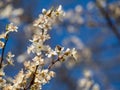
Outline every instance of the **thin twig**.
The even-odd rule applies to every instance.
[[[48,67],[49,71],[53,66],[54,65],[58,62],[63,58],[64,54],[62,56],[58,56],[58,58],[57,59],[52,61],[50,65]]]
[[[57,60],[53,61],[52,62],[48,67],[49,71],[53,66],[54,65],[59,61],[60,61],[59,57]]]
[[[36,75],[37,70],[39,66],[40,65],[37,65],[34,73],[33,74],[32,80],[31,81],[29,85],[29,87],[28,85],[25,89],[24,87],[24,90],[28,90],[34,83]]]

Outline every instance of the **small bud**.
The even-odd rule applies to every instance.
[[[42,9],[42,13],[45,14],[46,14],[47,10],[46,12],[46,9]]]

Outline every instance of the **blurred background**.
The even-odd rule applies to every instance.
[[[66,14],[62,21],[57,23],[50,32],[51,38],[47,43],[51,45],[54,48],[57,44],[65,47],[74,48],[74,47],[78,50],[79,56],[76,62],[72,60],[68,60],[63,63],[55,65],[54,71],[56,72],[56,77],[52,79],[49,83],[43,86],[43,90],[120,90],[120,30],[119,32],[120,26],[120,0],[0,0],[0,33],[5,31],[6,24],[12,22],[16,24],[19,28],[18,33],[11,34],[5,52],[11,51],[17,56],[14,58],[16,66],[11,66],[5,69],[6,75],[12,77],[18,73],[18,72],[23,66],[22,62],[30,58],[26,53],[27,47],[29,44],[29,39],[31,39],[33,32],[33,21],[38,17],[41,12],[43,8],[48,9],[62,5],[64,10]]]

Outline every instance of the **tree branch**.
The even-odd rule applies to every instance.
[[[107,21],[107,24],[111,29],[119,41],[120,43],[120,36],[118,31],[114,24],[112,22],[108,13],[105,9],[99,2],[100,1],[96,0],[96,5],[99,9],[102,14]]]

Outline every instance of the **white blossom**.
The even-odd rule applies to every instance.
[[[4,42],[0,41],[0,48],[1,50],[4,46]]]
[[[15,55],[10,52],[8,52],[6,59],[8,63],[9,64],[13,65],[13,58]]]
[[[7,32],[6,31],[7,35],[9,32],[17,32],[18,27],[14,25],[12,24],[14,23],[9,23],[11,24],[8,24],[6,28]]]

